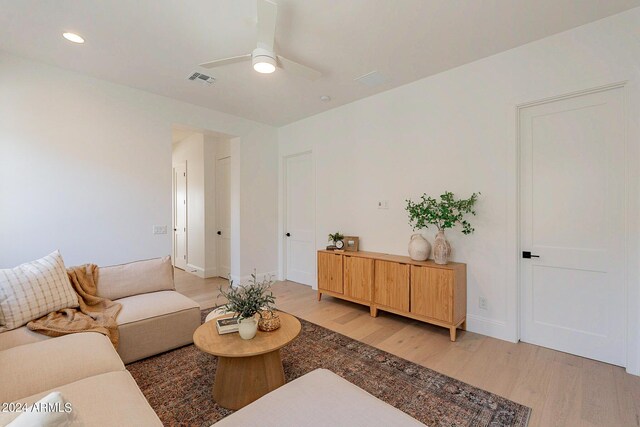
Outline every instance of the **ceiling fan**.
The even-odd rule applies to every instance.
[[[291,73],[314,81],[323,75],[318,71],[278,55],[274,51],[274,45],[276,25],[277,9],[277,5],[269,0],[257,0],[257,46],[252,53],[243,55],[226,58],[200,64],[201,67],[209,69],[229,64],[251,60],[254,70],[260,73],[273,73],[277,67]]]

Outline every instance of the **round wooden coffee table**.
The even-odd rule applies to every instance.
[[[207,322],[199,327],[194,334],[194,343],[201,351],[218,356],[218,362],[213,391],[213,398],[222,407],[235,410],[239,409],[286,383],[279,350],[297,337],[301,330],[301,325],[297,318],[286,313],[278,312],[281,322],[281,327],[275,331],[267,332],[258,331],[255,337],[250,340],[241,339],[238,333],[219,335],[216,328],[215,320]],[[230,315],[218,316],[229,317]]]

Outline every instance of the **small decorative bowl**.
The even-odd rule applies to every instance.
[[[258,327],[261,331],[268,332],[273,331],[278,329],[281,325],[280,319],[276,311],[262,311],[258,323]]]

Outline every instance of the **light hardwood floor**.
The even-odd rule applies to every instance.
[[[379,318],[371,318],[367,307],[325,296],[318,303],[315,291],[309,287],[291,282],[279,282],[272,286],[278,308],[304,319],[460,380],[526,405],[533,409],[529,426],[640,426],[640,378],[627,374],[622,368],[525,343],[514,344],[469,332],[460,332],[456,342],[450,342],[448,330],[380,311]],[[222,278],[202,279],[176,269],[176,289],[199,303],[204,310],[215,305],[219,287],[228,284]]]

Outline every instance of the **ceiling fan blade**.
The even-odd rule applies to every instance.
[[[306,66],[278,55],[277,57],[278,61],[278,66],[286,71],[304,78],[311,80],[316,80],[322,76],[322,73],[318,71]]]
[[[252,56],[251,54],[242,55],[233,57],[226,58],[200,64],[199,66],[205,68],[209,69],[220,66],[250,60]]]
[[[257,46],[272,52],[274,49],[274,43],[276,26],[277,10],[277,5],[269,0],[257,0]]]

